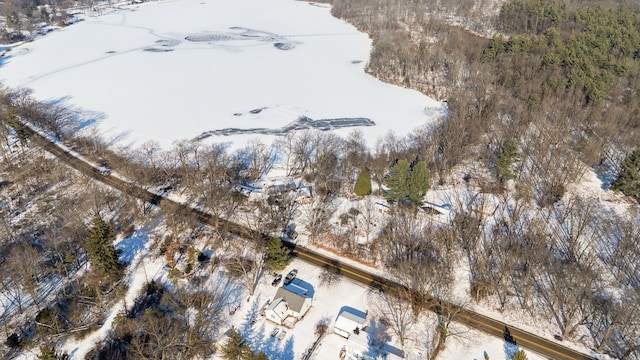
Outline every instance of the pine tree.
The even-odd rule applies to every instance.
[[[252,360],[269,360],[269,358],[264,352],[260,351],[252,357]]]
[[[512,360],[528,360],[526,353],[525,354],[524,350],[519,350],[519,351],[515,353],[515,354],[512,358]]]
[[[640,202],[640,149],[634,151],[630,154],[622,161],[618,175],[616,179],[611,185],[612,190],[619,190],[624,194],[632,197],[636,199],[636,201]]]
[[[392,167],[390,176],[387,179],[386,184],[389,190],[385,195],[389,200],[401,201],[409,201],[415,204],[419,204],[422,200],[430,186],[430,176],[425,162],[421,161],[412,166],[405,160],[400,160]]]
[[[512,140],[508,140],[500,152],[497,157],[495,165],[497,174],[501,182],[502,181],[509,180],[515,178],[516,172],[514,165],[516,162],[520,160],[521,155],[517,148],[517,144]]]
[[[112,243],[115,239],[115,229],[99,217],[96,217],[92,223],[92,227],[87,235],[86,249],[89,254],[89,259],[93,266],[108,275],[116,274],[120,268],[118,261],[118,254]]]
[[[354,186],[354,193],[359,196],[364,196],[372,194],[372,189],[371,178],[368,169],[364,168],[360,172]]]
[[[391,169],[391,173],[386,180],[386,185],[389,190],[385,195],[388,199],[400,201],[408,199],[409,192],[407,187],[410,167],[409,163],[405,160],[399,160]]]
[[[26,127],[18,120],[18,116],[14,108],[10,107],[4,114],[4,120],[14,131],[19,140],[21,145],[25,146],[29,138],[29,134]]]
[[[221,347],[222,355],[226,360],[240,360],[244,359],[249,355],[251,351],[245,343],[245,341],[240,333],[233,327],[229,331],[229,337],[226,343]]]
[[[408,181],[409,195],[408,199],[415,204],[419,204],[423,199],[430,186],[430,175],[425,162],[421,161],[414,165],[410,172]]]
[[[268,242],[268,246],[265,255],[265,263],[269,271],[273,272],[278,271],[283,269],[287,266],[288,262],[289,249],[284,246],[279,238],[275,237],[271,237]]]
[[[69,357],[65,354],[60,354],[56,353],[55,348],[52,346],[41,346],[40,349],[41,354],[38,357],[39,360],[64,360],[68,358]]]
[[[22,346],[22,338],[16,333],[11,333],[7,338],[5,342],[5,344],[7,347],[16,349]]]

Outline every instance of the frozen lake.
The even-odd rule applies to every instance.
[[[118,10],[105,15],[88,17],[83,21],[13,49],[0,63],[0,78],[7,86],[32,88],[37,99],[63,102],[101,115],[99,130],[106,138],[125,134],[119,145],[137,145],[153,139],[166,147],[178,139],[198,139],[209,142],[230,142],[240,144],[253,137],[274,137],[286,132],[310,127],[334,131],[344,136],[357,127],[371,143],[391,130],[401,135],[441,115],[444,105],[415,91],[383,83],[365,73],[371,42],[367,35],[359,32],[351,25],[331,16],[328,6],[290,0],[180,0],[148,3],[129,10]]]

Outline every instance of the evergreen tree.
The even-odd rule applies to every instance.
[[[240,333],[233,327],[229,331],[229,337],[226,343],[221,347],[222,355],[225,359],[230,360],[241,360],[251,355],[251,351],[245,343],[245,341]]]
[[[388,199],[400,201],[408,199],[408,190],[407,186],[408,182],[410,167],[409,163],[405,160],[400,160],[391,168],[391,172],[389,176],[386,180],[386,186],[388,187],[388,191],[385,195]]]
[[[503,147],[497,157],[495,165],[497,174],[501,182],[502,181],[509,180],[514,178],[516,174],[516,170],[514,167],[515,163],[520,160],[521,155],[517,148],[517,144],[513,140],[509,140]]]
[[[22,346],[22,340],[20,336],[16,333],[13,333],[8,336],[6,342],[5,340],[5,345],[10,348],[18,348]]]
[[[271,237],[268,242],[268,246],[265,255],[265,263],[269,271],[273,272],[278,271],[283,269],[287,266],[288,262],[289,249],[284,246],[279,238],[275,237]]]
[[[392,167],[390,176],[387,179],[386,184],[389,189],[385,195],[389,200],[402,201],[409,201],[415,204],[419,204],[430,187],[430,176],[425,162],[421,161],[412,166],[405,160],[400,160]]]
[[[4,114],[4,119],[7,124],[14,130],[15,134],[18,138],[22,146],[25,146],[29,138],[29,134],[26,127],[18,120],[18,116],[14,108],[10,107]]]
[[[260,351],[251,358],[254,360],[269,360],[269,358],[264,352]]]
[[[41,354],[38,357],[39,360],[64,360],[68,358],[69,357],[65,354],[60,354],[56,353],[55,348],[52,346],[41,346],[40,349]]]
[[[360,172],[354,186],[354,193],[359,196],[364,196],[372,194],[372,189],[371,178],[368,169],[364,168]]]
[[[408,187],[409,191],[408,200],[415,204],[419,204],[423,199],[430,186],[430,175],[425,162],[421,161],[413,166],[409,175],[408,182]]]
[[[512,358],[512,360],[526,360],[528,359],[526,353],[523,351],[525,350],[519,350],[519,351],[515,353],[515,354]]]
[[[89,255],[89,259],[93,266],[108,275],[116,274],[120,268],[118,261],[118,255],[116,250],[113,245],[113,241],[115,240],[115,229],[99,217],[97,217],[93,220],[91,229],[88,234],[87,237],[86,249]]]
[[[611,188],[614,190],[619,190],[624,194],[632,197],[636,199],[636,201],[640,202],[640,149],[634,151],[630,154],[622,161],[618,175],[616,179],[612,184]]]

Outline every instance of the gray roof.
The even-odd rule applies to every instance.
[[[367,319],[360,316],[350,312],[346,311],[342,311],[337,318],[334,327],[338,329],[348,332],[352,332],[357,328],[362,328]]]
[[[283,298],[287,304],[289,308],[294,311],[299,313],[302,309],[305,299],[304,295],[297,294],[283,287],[280,287],[275,294],[274,299]]]

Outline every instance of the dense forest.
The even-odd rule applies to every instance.
[[[371,35],[373,46],[367,71],[382,80],[415,89],[448,103],[448,116],[402,137],[390,134],[370,148],[357,131],[345,139],[327,132],[301,132],[281,137],[270,147],[255,139],[240,151],[230,152],[222,145],[178,141],[172,149],[162,149],[152,141],[136,149],[111,149],[103,139],[77,135],[81,111],[34,101],[26,90],[3,89],[0,97],[2,153],[0,190],[5,204],[0,209],[0,259],[6,275],[0,283],[2,296],[18,304],[35,304],[36,309],[18,319],[1,314],[8,355],[38,343],[52,349],[45,336],[85,331],[95,325],[100,311],[119,298],[123,268],[109,243],[114,236],[126,236],[159,211],[74,174],[36,149],[17,119],[24,119],[93,161],[145,186],[174,191],[219,217],[240,220],[257,231],[286,232],[291,218],[297,213],[298,229],[317,245],[380,267],[415,291],[448,299],[454,282],[453,269],[464,263],[470,268],[470,298],[472,302],[545,322],[560,336],[616,358],[640,359],[640,227],[638,205],[640,198],[640,5],[634,1],[574,1],[519,0],[509,1],[363,0],[334,0],[332,13]],[[156,357],[158,348],[171,357],[187,344],[198,348],[193,357],[215,351],[206,345],[219,337],[206,321],[223,321],[220,294],[194,293],[188,288],[149,283],[131,311],[123,315],[109,341],[92,354],[92,358]],[[197,269],[226,268],[249,292],[266,263],[263,255],[274,247],[255,241],[243,252],[224,244],[232,238],[221,230],[196,226],[191,218],[163,209],[164,235],[158,235],[158,256],[166,256],[175,278],[198,281]],[[239,193],[237,185],[254,182],[267,172],[275,156],[281,160],[289,176],[302,179],[314,189],[312,205],[301,209],[288,197],[277,194],[263,202],[250,202]],[[469,188],[479,197],[457,200],[454,220],[443,224],[418,215],[417,207],[426,190],[450,186]],[[387,223],[379,233],[372,230],[374,199],[339,215],[333,201],[341,196],[371,199],[384,186],[390,190]],[[600,199],[571,190],[591,170],[600,175],[611,194],[606,200],[626,205],[625,212],[615,212]],[[8,25],[48,13],[28,10],[31,3],[6,3],[2,9]],[[472,205],[486,193],[500,200],[500,211],[489,216]],[[53,300],[37,291],[52,276],[68,279]],[[164,343],[179,336],[166,327],[169,321],[179,321],[191,335],[171,348]],[[440,319],[431,356],[445,343],[450,319]],[[406,301],[414,318],[427,309],[414,292]],[[217,250],[210,260],[192,245],[200,238]],[[193,327],[186,324],[186,307],[198,307],[202,318]],[[182,263],[174,264],[173,252],[189,254]],[[92,263],[92,272],[77,275],[86,262]],[[407,323],[394,324],[401,339]],[[141,337],[140,328],[163,335]],[[367,237],[367,247],[357,241],[358,233]],[[21,258],[34,259],[26,269]],[[83,189],[82,193],[64,193],[70,189]],[[245,351],[245,358],[258,355]]]

